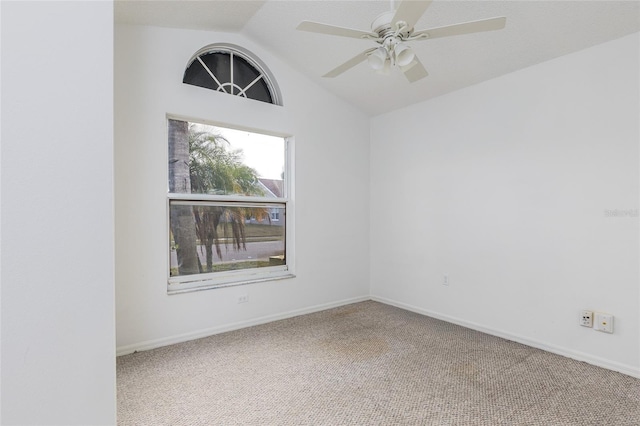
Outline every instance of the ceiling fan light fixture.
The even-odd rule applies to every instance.
[[[388,50],[384,47],[379,47],[369,55],[368,60],[370,66],[375,70],[381,70],[385,68],[385,64],[388,60]]]
[[[383,75],[389,75],[391,71],[391,59],[389,58],[387,58],[384,63],[384,65],[381,69],[377,70],[377,73]]]
[[[403,43],[398,43],[394,49],[394,53],[395,63],[399,66],[407,66],[413,61],[415,57],[414,53],[410,47]]]

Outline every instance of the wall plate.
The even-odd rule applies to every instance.
[[[613,315],[609,314],[596,312],[594,316],[594,329],[600,331],[608,333],[613,333],[613,319],[614,319]]]
[[[579,319],[579,325],[586,327],[592,327],[593,325],[593,311],[582,310],[580,314]]]

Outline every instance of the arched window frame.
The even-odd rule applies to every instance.
[[[209,74],[218,86],[218,91],[233,95],[246,97],[246,91],[260,79],[264,80],[271,96],[271,103],[279,106],[283,106],[282,96],[277,82],[268,68],[258,57],[248,50],[236,45],[227,43],[215,43],[206,46],[197,51],[189,60],[185,69],[185,74],[194,61],[199,61],[203,67]],[[246,87],[239,89],[239,94],[230,93],[224,88],[229,85],[233,85],[233,72],[229,73],[232,81],[228,82],[221,82],[204,63],[200,57],[203,55],[216,53],[231,54],[231,66],[233,69],[233,57],[237,56],[243,59],[259,73],[258,77]],[[192,84],[186,82],[184,84]]]

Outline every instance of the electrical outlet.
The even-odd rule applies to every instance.
[[[237,301],[238,304],[245,303],[246,303],[249,301],[249,297],[247,293],[245,293],[240,295],[239,294]]]
[[[596,312],[594,316],[594,329],[598,331],[609,333],[613,333],[613,324],[614,316],[610,314]]]
[[[579,323],[581,326],[588,327],[592,327],[593,325],[593,313],[594,312],[585,310],[580,312]]]
[[[448,274],[444,274],[443,277],[442,285],[447,286],[449,286],[449,278]]]

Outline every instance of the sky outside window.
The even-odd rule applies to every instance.
[[[263,178],[281,180],[283,178],[285,154],[284,149],[284,138],[245,131],[201,124],[197,124],[198,129],[223,136],[229,143],[230,150],[242,150],[243,156],[243,163],[257,171],[258,177]]]

